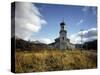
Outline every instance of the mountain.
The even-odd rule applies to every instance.
[[[97,40],[92,40],[94,41],[89,41],[82,44],[76,44],[76,46],[75,44],[76,48],[82,48],[88,50],[97,50]]]
[[[28,41],[18,38],[16,39],[15,40],[16,50],[26,51],[30,51],[34,50],[35,51],[39,51],[47,48],[48,47],[47,44],[42,43],[38,41]],[[13,37],[12,39],[14,39]]]
[[[97,40],[93,40],[93,41],[86,42],[83,44],[83,48],[86,49],[91,50],[89,49],[97,50]]]

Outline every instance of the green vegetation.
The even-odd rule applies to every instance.
[[[38,52],[34,51],[16,51],[16,60],[15,71],[19,73],[20,72],[36,72],[51,71],[66,70],[70,70],[83,69],[87,69],[96,68],[97,66],[97,56],[96,52],[88,51],[83,51],[75,50],[71,51],[65,50],[66,51],[56,50],[43,50]]]

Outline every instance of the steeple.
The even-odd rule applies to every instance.
[[[62,23],[61,21],[60,25],[65,25],[64,18],[63,18]]]
[[[65,29],[64,28],[65,24],[64,19],[64,17],[61,23],[60,22],[61,29],[59,33],[60,33],[60,37],[62,37],[66,38],[66,33],[67,33]]]
[[[64,17],[61,23],[60,22],[61,30],[64,30],[65,22],[64,21]]]

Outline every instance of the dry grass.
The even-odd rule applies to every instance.
[[[81,69],[85,69],[96,68],[97,66],[97,56],[95,52],[86,51],[82,51],[82,52],[78,50],[71,51],[67,51],[53,50],[47,51],[49,50],[44,50],[40,52],[33,52],[35,51],[27,52],[16,52],[16,64],[15,68],[16,72],[36,72],[51,71],[66,70],[70,70]]]

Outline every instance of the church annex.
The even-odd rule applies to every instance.
[[[70,39],[67,38],[67,30],[65,29],[65,25],[66,25],[64,21],[64,19],[60,24],[61,29],[60,27],[59,37],[54,40],[56,41],[48,45],[52,48],[56,48],[62,50],[68,50],[76,48],[75,47],[75,45],[71,43],[70,44]]]

